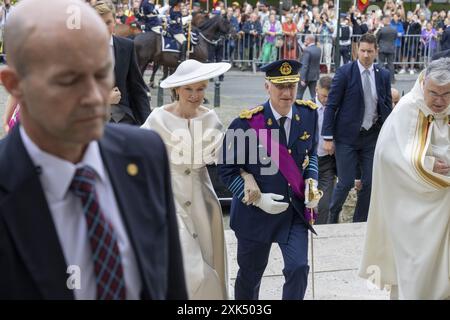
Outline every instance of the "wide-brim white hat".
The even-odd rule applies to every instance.
[[[213,78],[218,76],[226,72],[231,68],[231,64],[222,62],[216,63],[202,63],[196,60],[190,59],[181,63],[173,74],[168,77],[160,83],[160,87],[165,88],[173,88],[195,83]]]

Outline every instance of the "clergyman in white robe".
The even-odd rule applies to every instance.
[[[379,136],[375,152],[372,191],[362,263],[359,271],[359,275],[370,280],[382,289],[389,284],[397,291],[399,299],[445,299],[450,297],[450,175],[433,173],[433,165],[438,157],[450,164],[450,125],[449,121],[450,107],[439,113],[435,113],[425,104],[423,86],[424,73],[420,75],[413,89],[402,98],[384,124]]]

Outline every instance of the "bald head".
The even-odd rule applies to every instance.
[[[30,64],[43,57],[50,51],[57,50],[63,55],[66,50],[70,50],[81,45],[86,42],[94,41],[100,44],[109,40],[109,35],[104,24],[93,9],[82,0],[21,0],[7,20],[4,39],[9,65],[15,69],[23,76]]]

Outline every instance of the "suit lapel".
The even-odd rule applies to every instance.
[[[378,65],[374,65],[375,80],[375,84],[377,93],[378,96],[378,93],[382,87],[381,75],[380,74],[380,69]]]
[[[125,56],[123,46],[120,46],[120,43],[116,36],[113,36],[114,59],[114,71],[116,82],[116,86],[117,84],[117,79],[121,79],[121,75],[123,74],[123,70],[121,68],[123,65],[120,59]]]
[[[358,65],[358,61],[357,60],[353,62],[353,74],[356,74],[356,80],[359,88],[362,104],[365,110],[364,97],[364,92],[362,84],[362,80],[360,70]]]
[[[162,283],[160,270],[162,265],[158,257],[158,249],[151,246],[157,242],[152,238],[160,234],[161,223],[155,219],[156,215],[150,214],[152,210],[151,195],[156,190],[150,190],[147,181],[147,177],[151,174],[145,173],[146,164],[141,156],[131,154],[130,152],[124,152],[126,147],[125,142],[122,137],[106,128],[105,136],[99,143],[103,161],[107,170],[113,186],[114,192],[127,233],[132,245],[138,265],[143,286],[143,291],[146,298],[161,299],[157,294],[163,291],[157,286]],[[139,197],[143,194],[148,194],[148,197]]]
[[[49,208],[39,179],[38,172],[27,153],[20,137],[19,129],[15,128],[8,138],[8,142],[4,151],[10,155],[9,159],[14,159],[14,165],[8,167],[8,178],[3,181],[10,194],[0,206],[7,227],[20,257],[42,295],[42,299],[74,299],[73,292],[67,288],[67,280],[69,276],[66,272],[67,266]],[[0,164],[1,175],[4,176],[4,163]]]
[[[274,115],[271,109],[269,100],[263,105],[264,107],[264,111],[265,125],[266,129],[270,129],[268,130],[274,129],[278,129],[280,128],[277,120],[276,120]]]
[[[298,137],[302,134],[301,129],[301,123],[302,119],[300,118],[300,114],[298,109],[295,105],[292,108],[292,117],[290,129],[290,133],[288,143],[288,147],[290,148],[295,144],[298,139]]]

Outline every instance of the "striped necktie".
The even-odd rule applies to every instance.
[[[87,223],[88,235],[93,259],[97,293],[97,300],[124,300],[126,296],[125,282],[117,240],[117,236],[112,226],[106,219],[101,209],[95,187],[95,172],[90,166],[85,166],[77,169],[74,177],[70,186],[70,190],[82,201],[83,212]]]

